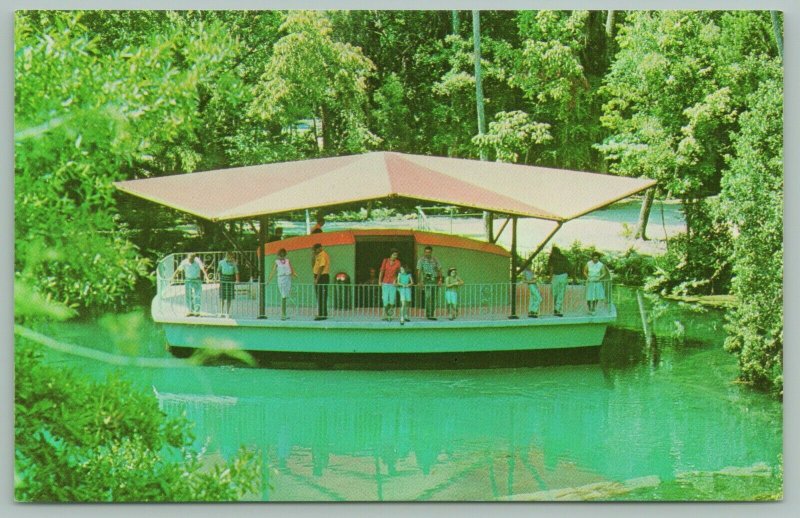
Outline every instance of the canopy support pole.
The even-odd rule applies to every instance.
[[[538,246],[530,255],[525,261],[514,273],[515,276],[520,274],[523,270],[529,266],[538,254],[542,251],[545,246],[550,240],[558,231],[563,226],[563,222],[559,221],[554,229],[550,233]]]
[[[500,236],[503,232],[511,219],[510,217],[505,220],[505,221],[497,233],[492,239],[491,242],[492,244],[496,244]]]
[[[258,247],[258,254],[257,254],[259,278],[258,287],[258,319],[266,318],[265,311],[265,292],[266,288],[265,265],[265,245],[267,241],[267,229],[269,225],[269,218],[263,216],[259,218]]]
[[[511,216],[512,224],[511,264],[511,273],[510,277],[511,291],[511,313],[508,318],[511,319],[516,319],[520,318],[516,314],[516,303],[517,295],[516,297],[517,261],[517,227],[518,217],[516,215]]]

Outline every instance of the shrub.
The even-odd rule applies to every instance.
[[[137,390],[128,382],[112,376],[105,382],[88,381],[72,370],[47,364],[37,347],[21,338],[15,349],[15,496],[17,501],[40,502],[122,502],[223,501],[237,500],[259,488],[261,467],[254,452],[243,450],[230,462],[211,465],[203,455],[189,447],[193,440],[186,419],[168,417],[160,411],[155,396]]]

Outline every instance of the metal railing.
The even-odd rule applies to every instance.
[[[384,313],[381,285],[334,283],[322,287],[311,284],[293,283],[285,304],[286,318],[298,320],[311,320],[321,313],[320,299],[324,299],[324,309],[329,319],[344,321],[359,321],[380,320]],[[507,319],[511,314],[512,296],[516,298],[516,315],[524,318],[528,313],[531,294],[527,283],[518,283],[513,294],[511,283],[492,283],[488,284],[467,284],[457,288],[456,318],[475,321]],[[266,285],[255,278],[234,284],[233,299],[227,312],[233,319],[282,318],[282,300],[277,281],[273,281]],[[183,278],[177,275],[171,283],[172,275],[185,254],[172,254],[158,264],[157,292],[154,309],[159,316],[166,318],[185,317],[188,311]],[[446,290],[444,286],[415,287],[411,288],[411,302],[407,304],[409,318],[426,318],[425,300],[432,300],[434,305],[434,317],[447,318],[450,313],[445,298]],[[202,284],[200,316],[221,316],[223,311],[219,278],[209,270],[211,282]],[[567,285],[561,312],[566,316],[588,315],[585,283]],[[540,318],[554,315],[554,299],[550,283],[538,283],[537,288],[542,298],[538,312]],[[597,304],[595,315],[609,315],[612,285],[610,281],[601,281],[603,297]],[[215,266],[222,252],[207,252],[199,255]],[[393,318],[398,319],[400,314],[399,293],[394,300]],[[264,312],[260,315],[258,291],[264,290]],[[426,297],[426,290],[430,290],[430,296]],[[239,275],[243,280],[249,276]]]

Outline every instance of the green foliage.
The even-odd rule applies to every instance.
[[[630,12],[616,39],[620,49],[605,79],[601,92],[606,98],[601,121],[611,134],[597,147],[604,155],[612,172],[630,176],[646,176],[660,180],[659,188],[668,195],[688,200],[718,193],[726,153],[730,150],[730,133],[736,130],[737,115],[745,103],[745,94],[755,87],[764,68],[761,64],[775,49],[765,36],[770,18],[766,12],[729,12],[725,13],[670,11],[646,12]]]
[[[254,91],[256,95],[250,105],[250,114],[277,123],[285,129],[304,119],[320,120],[322,127],[322,147],[327,154],[363,152],[371,145],[377,144],[377,140],[366,126],[367,77],[372,73],[374,66],[359,49],[347,43],[333,40],[331,22],[324,13],[316,11],[293,11],[288,13],[280,29],[284,35],[276,42],[265,71]]]
[[[71,370],[46,364],[34,346],[19,339],[15,353],[15,497],[18,501],[37,502],[120,502],[217,501],[237,500],[259,488],[261,466],[255,453],[243,450],[230,462],[213,465],[203,454],[190,449],[191,441],[186,420],[168,418],[160,411],[153,395],[140,392],[129,383],[114,377],[100,383],[86,380]]]
[[[528,114],[520,111],[500,112],[496,114],[496,120],[489,123],[489,129],[486,134],[473,137],[472,142],[481,150],[489,150],[493,151],[498,161],[515,163],[521,160],[519,155],[523,154],[522,163],[527,162],[529,152],[532,146],[552,140],[549,130],[550,124],[533,122]]]
[[[749,98],[749,108],[741,117],[742,130],[734,137],[735,154],[731,158],[728,170],[723,180],[724,211],[739,231],[734,242],[733,269],[734,273],[733,290],[741,303],[730,313],[726,349],[738,354],[742,379],[762,388],[769,389],[781,394],[783,389],[783,196],[783,121],[782,68],[776,60],[769,64],[772,78],[764,82]]]
[[[568,168],[593,169],[595,160],[591,146],[599,137],[597,89],[591,85],[598,79],[587,72],[587,59],[592,52],[587,52],[588,46],[594,43],[589,37],[592,18],[589,11],[525,11],[518,15],[519,32],[522,37],[520,48],[512,51],[513,63],[508,81],[511,85],[520,89],[532,105],[528,111],[534,119],[551,125],[552,144],[536,155],[536,162]]]
[[[174,27],[149,37],[147,45],[102,52],[81,20],[81,12],[37,12],[35,25],[27,12],[18,12],[15,27],[16,58],[15,63],[15,250],[16,266],[41,292],[76,307],[110,308],[123,306],[137,278],[144,273],[149,263],[138,256],[136,248],[119,230],[112,182],[144,170],[177,169],[192,170],[200,160],[191,145],[196,139],[193,115],[197,109],[197,85],[233,46],[219,26],[175,23]],[[42,248],[64,251],[55,261],[35,261],[32,255]]]
[[[396,150],[401,151],[410,149],[411,129],[410,124],[412,119],[405,95],[404,87],[398,75],[392,72],[385,79],[382,85],[375,91],[374,98],[375,108],[372,113],[378,135],[383,135],[382,148],[386,150]]]

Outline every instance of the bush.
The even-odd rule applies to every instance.
[[[35,345],[20,338],[15,349],[15,496],[17,501],[36,502],[116,502],[225,501],[237,500],[259,488],[261,467],[255,452],[243,450],[231,461],[211,466],[203,454],[190,449],[192,439],[187,421],[168,417],[160,411],[153,395],[138,391],[128,382],[111,376],[105,383],[88,381],[71,370],[48,365]]]
[[[645,290],[665,296],[709,295],[729,293],[732,274],[731,261],[732,251],[732,240],[728,224],[722,220],[716,200],[710,199],[696,204],[701,208],[695,211],[693,219],[693,229],[691,233],[682,233],[670,239],[667,252],[655,259],[655,271],[645,283]]]

